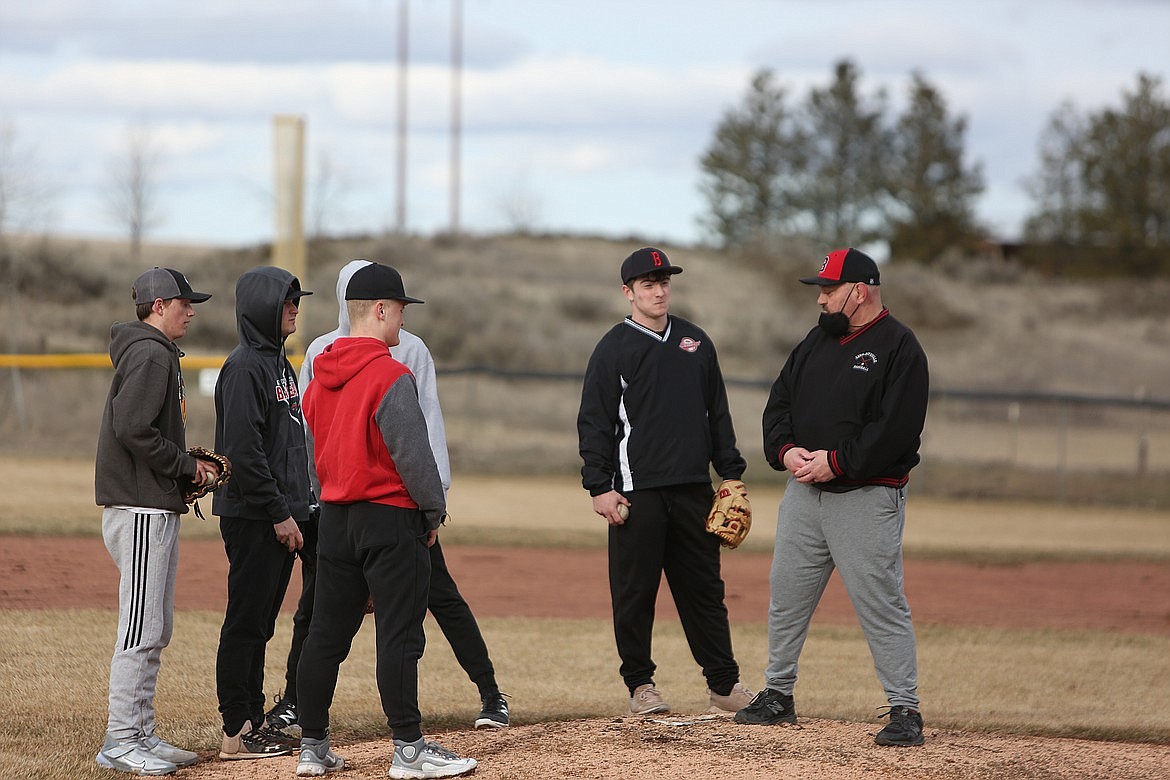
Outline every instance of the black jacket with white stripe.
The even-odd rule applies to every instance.
[[[747,466],[737,447],[724,381],[713,343],[703,330],[683,319],[670,315],[663,335],[637,324],[629,317],[612,328],[597,344],[587,367],[578,419],[579,449],[583,462],[582,483],[594,497],[613,489],[624,491],[711,482],[711,466],[722,479],[739,479]]]

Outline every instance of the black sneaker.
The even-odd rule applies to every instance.
[[[301,734],[297,713],[297,706],[295,701],[286,696],[276,697],[276,703],[270,711],[264,717],[265,726],[274,731],[279,732],[289,737],[299,738]]]
[[[257,731],[253,730],[250,721],[245,721],[240,731],[234,736],[224,735],[219,757],[226,760],[247,759],[259,759],[292,754],[294,749],[292,745],[273,739],[271,730],[266,727]]]
[[[875,735],[875,741],[878,745],[889,746],[916,746],[924,744],[923,721],[920,712],[905,706],[890,706],[889,711],[879,717],[889,717],[889,723]]]
[[[509,726],[509,710],[503,694],[497,692],[483,697],[481,711],[475,721],[474,727],[477,729],[482,728],[501,728]]]
[[[743,724],[758,725],[797,724],[793,696],[783,694],[770,688],[764,688],[751,702],[748,706],[738,711],[734,717],[735,722]]]

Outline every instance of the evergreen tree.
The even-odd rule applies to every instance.
[[[1158,78],[1140,73],[1135,91],[1123,93],[1121,109],[1106,109],[1081,117],[1069,103],[1053,114],[1040,142],[1041,171],[1027,185],[1037,207],[1026,224],[1026,236],[1031,243],[1065,248],[1062,269],[1074,273],[1119,273],[1145,276],[1170,273],[1170,105]]]
[[[760,235],[781,231],[794,212],[792,189],[795,175],[801,166],[801,142],[785,103],[786,92],[776,85],[774,74],[765,68],[754,75],[742,106],[728,110],[718,126],[711,146],[701,159],[702,180],[700,187],[710,206],[710,213],[699,221],[726,246],[743,246]]]
[[[966,118],[949,116],[944,97],[917,72],[912,78],[909,106],[898,121],[892,142],[892,159],[887,171],[889,235],[892,259],[932,262],[949,249],[969,250],[981,233],[974,215],[973,201],[985,189],[980,165],[968,166],[964,164]]]

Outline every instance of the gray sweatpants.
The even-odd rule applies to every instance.
[[[162,650],[172,636],[175,586],[178,564],[178,544],[179,518],[177,514],[159,510],[147,513],[108,507],[103,510],[102,528],[105,545],[120,572],[118,630],[110,670],[108,716],[108,735],[118,740],[152,736],[155,725],[154,697]]]
[[[797,679],[798,659],[806,639],[811,618],[835,567],[841,576],[868,643],[878,679],[891,705],[904,705],[918,710],[916,640],[909,607],[905,597],[902,561],[902,541],[905,517],[905,489],[869,485],[846,493],[832,493],[789,479],[779,508],[773,564],[770,575],[771,595],[769,614],[769,662],[765,674],[767,687],[791,696]]]

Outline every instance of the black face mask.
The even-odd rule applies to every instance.
[[[843,311],[845,303],[841,310],[833,313],[827,312],[823,312],[819,315],[818,322],[818,326],[828,335],[833,338],[840,338],[844,336],[849,332],[851,315],[845,315]],[[855,314],[860,305],[860,300],[854,310]]]
[[[833,313],[823,312],[819,315],[818,326],[828,335],[833,338],[840,338],[848,333],[850,324],[849,319],[842,311]]]

